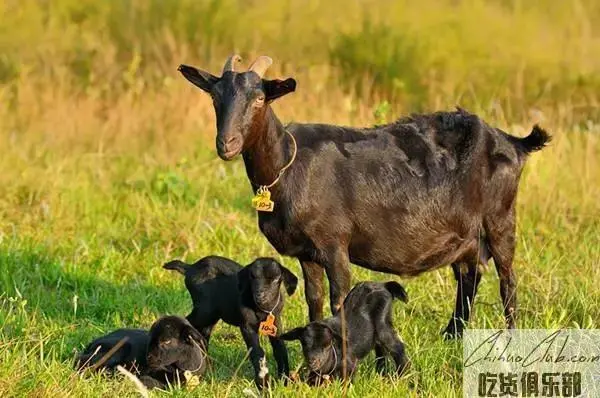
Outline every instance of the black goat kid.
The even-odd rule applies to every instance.
[[[189,377],[201,377],[205,371],[207,359],[204,338],[186,319],[176,316],[164,316],[155,321],[149,331],[138,329],[120,329],[92,341],[77,358],[75,365],[76,369],[81,370],[85,369],[114,371],[117,366],[122,366],[137,375],[145,386],[151,388],[158,387],[163,388],[169,384],[181,382],[185,383]]]
[[[331,308],[335,314],[350,288],[351,278],[349,262],[378,271],[410,277],[451,263],[458,283],[455,311],[445,331],[450,336],[460,335],[468,318],[480,279],[478,264],[493,258],[497,269],[507,326],[514,328],[517,301],[513,259],[515,248],[515,203],[520,175],[529,153],[542,149],[551,137],[536,125],[529,136],[520,139],[490,126],[476,116],[463,110],[411,116],[386,125],[365,129],[319,124],[290,124],[284,128],[270,106],[272,101],[295,90],[296,80],[268,80],[261,78],[272,62],[269,57],[259,57],[246,72],[237,73],[233,66],[240,58],[234,55],[226,62],[221,78],[187,65],[180,65],[179,70],[189,81],[212,96],[215,108],[217,127],[216,148],[221,159],[230,160],[242,153],[251,187],[261,200],[258,217],[260,230],[279,253],[298,258],[302,266],[310,320],[323,318],[324,272],[329,279]]]
[[[290,296],[294,293],[297,285],[297,278],[286,268],[271,258],[258,258],[249,265],[232,274],[221,274],[211,279],[193,279],[198,268],[179,262],[176,267],[173,262],[165,264],[164,268],[175,270],[185,275],[186,285],[194,303],[193,310],[187,318],[202,334],[209,341],[212,330],[219,320],[240,328],[242,336],[250,352],[250,357],[255,373],[255,382],[260,389],[268,382],[268,370],[265,353],[260,344],[259,337],[259,327],[263,328],[269,338],[277,365],[279,377],[289,375],[289,366],[287,350],[284,343],[277,335],[277,329],[281,328],[280,319],[284,303],[284,298],[280,291],[282,282]],[[216,262],[208,267],[221,267]]]
[[[352,376],[359,360],[375,348],[377,371],[382,372],[385,367],[385,355],[388,354],[394,359],[396,372],[402,373],[408,364],[403,344],[397,336],[392,323],[392,300],[397,299],[407,302],[408,298],[404,288],[395,281],[384,283],[366,282],[360,283],[353,288],[344,301],[342,311],[330,318],[320,321],[311,322],[307,326],[296,328],[282,335],[282,340],[300,340],[306,362],[310,371],[308,380],[310,384],[320,384],[324,378],[334,377],[345,379]]]

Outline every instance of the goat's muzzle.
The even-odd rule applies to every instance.
[[[227,161],[232,159],[239,154],[242,150],[243,144],[243,138],[239,135],[230,135],[232,136],[225,135],[226,139],[217,138],[217,152],[220,158]]]

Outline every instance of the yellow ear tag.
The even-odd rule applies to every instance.
[[[252,206],[258,211],[269,212],[273,212],[274,206],[274,202],[270,200],[271,192],[266,188],[261,187],[257,191],[256,195],[252,200]]]
[[[263,336],[268,336],[275,337],[277,332],[277,328],[274,324],[275,320],[275,316],[271,313],[267,314],[267,319],[259,324],[259,334]]]
[[[199,377],[188,370],[187,369],[184,373],[184,377],[186,381],[186,387],[191,389],[199,385],[200,383]]]

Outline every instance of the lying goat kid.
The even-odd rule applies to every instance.
[[[385,283],[364,282],[355,286],[344,300],[342,311],[334,316],[321,321],[310,322],[307,326],[296,328],[280,336],[284,340],[300,340],[305,358],[310,370],[309,383],[316,384],[330,377],[345,378],[352,375],[359,360],[363,358],[374,348],[376,353],[378,371],[382,372],[386,364],[384,355],[389,354],[394,359],[397,372],[401,373],[408,364],[403,344],[397,336],[392,324],[392,302],[395,297],[407,303],[407,294],[401,285],[394,281]]]
[[[120,329],[99,338],[90,343],[78,357],[75,365],[78,370],[88,369],[95,370],[104,369],[112,371],[120,365],[137,375],[146,387],[152,388],[157,387],[161,388],[179,381],[185,383],[188,378],[201,376],[205,372],[206,364],[205,339],[186,319],[175,316],[166,316],[157,320],[151,327],[149,331],[138,329]]]
[[[290,296],[295,292],[298,280],[289,270],[271,258],[259,258],[233,275],[219,275],[212,279],[205,280],[200,283],[190,283],[192,270],[188,267],[175,268],[166,263],[165,268],[178,270],[186,276],[186,285],[194,303],[193,311],[187,318],[202,334],[208,343],[213,328],[219,320],[240,328],[243,338],[250,351],[250,357],[255,373],[255,382],[261,389],[267,381],[268,371],[264,350],[260,347],[259,336],[259,328],[269,337],[278,369],[278,376],[289,376],[289,366],[287,352],[284,342],[277,337],[277,330],[280,326],[280,318],[284,303],[284,298],[280,291],[281,282]]]

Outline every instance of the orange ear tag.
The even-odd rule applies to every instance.
[[[275,337],[277,332],[277,328],[274,324],[275,320],[275,316],[271,313],[267,314],[267,319],[259,324],[259,334],[263,336],[268,336]]]
[[[252,200],[252,206],[258,211],[269,212],[273,212],[274,206],[274,202],[270,200],[271,192],[266,188],[259,188],[255,196]]]

